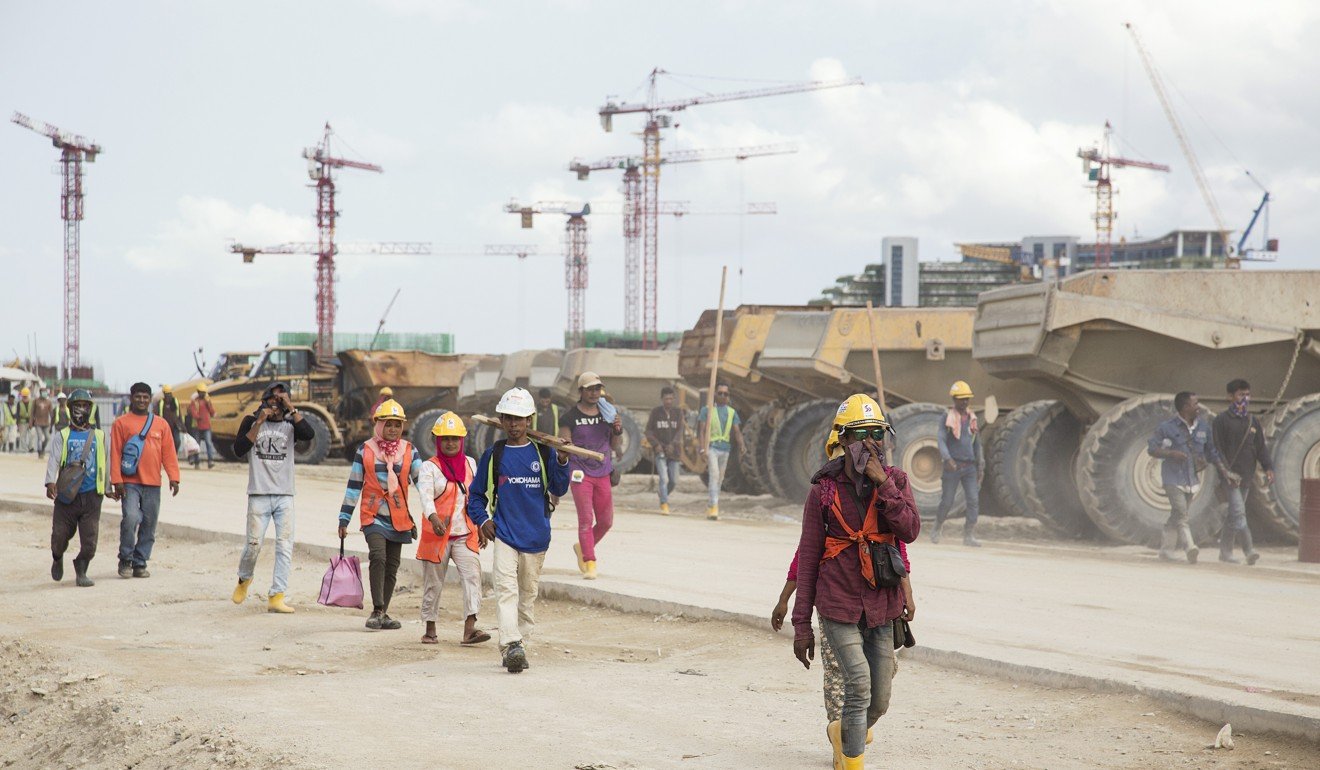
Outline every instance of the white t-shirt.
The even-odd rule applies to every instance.
[[[429,460],[422,463],[417,486],[418,492],[422,501],[423,513],[427,517],[436,512],[435,499],[445,492],[449,483],[442,471],[434,462]],[[451,519],[449,535],[453,537],[466,536],[469,532],[465,515],[466,496],[461,488],[456,494],[454,514]],[[475,460],[469,456],[464,456],[470,473],[475,473]]]

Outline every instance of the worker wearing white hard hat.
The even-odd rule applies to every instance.
[[[493,542],[494,557],[492,570],[502,665],[512,674],[529,668],[526,647],[534,627],[534,605],[539,592],[539,580],[551,536],[550,517],[554,509],[554,499],[569,491],[568,454],[529,441],[528,428],[537,406],[531,394],[523,388],[512,388],[502,396],[496,408],[505,437],[486,450],[477,463],[476,473],[468,490],[467,515],[478,528],[481,548]]]
[[[966,506],[964,528],[964,545],[972,547],[981,546],[974,534],[979,512],[979,492],[984,470],[984,455],[977,416],[969,409],[974,393],[966,381],[958,380],[950,387],[951,408],[947,410],[944,421],[938,430],[937,441],[943,464],[941,499],[931,535],[932,543],[940,542],[942,526],[950,512],[960,488],[963,492]]]

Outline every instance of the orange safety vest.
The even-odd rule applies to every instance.
[[[439,564],[450,539],[450,525],[457,508],[456,504],[459,488],[458,484],[450,482],[439,496],[435,498],[436,511],[442,522],[446,533],[442,535],[436,535],[428,520],[420,526],[420,538],[415,558]],[[461,512],[469,529],[466,539],[466,546],[475,553],[479,553],[479,530],[468,515],[465,506]],[[474,474],[472,461],[465,457],[464,467],[465,471],[463,489],[470,489]],[[437,455],[429,460],[437,467],[441,466]]]
[[[843,538],[826,535],[825,549],[821,561],[835,558],[852,545],[857,544],[862,575],[873,590],[877,587],[870,550],[872,543],[896,544],[896,537],[891,533],[879,533],[878,528],[878,516],[876,504],[879,494],[879,489],[874,491],[867,506],[861,530],[853,530],[846,522],[841,511],[841,501],[837,485],[834,486],[834,501],[830,507],[837,521],[847,535]]]
[[[399,476],[399,487],[392,496],[381,485],[376,472],[376,456],[370,441],[362,445],[364,473],[364,478],[361,502],[359,507],[361,528],[365,528],[375,521],[378,512],[382,504],[388,507],[393,528],[397,531],[408,532],[412,529],[413,524],[408,508],[408,487],[410,476],[411,455],[415,448],[404,439],[402,450],[402,472]]]

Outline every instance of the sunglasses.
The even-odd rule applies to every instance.
[[[877,428],[855,428],[846,430],[840,435],[856,440],[863,440],[869,437],[878,441],[884,439],[887,429],[881,427]]]

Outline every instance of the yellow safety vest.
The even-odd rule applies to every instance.
[[[551,409],[554,424],[549,431],[542,431],[552,434],[557,434],[560,416],[558,405],[552,404]],[[532,424],[532,430],[539,431],[538,425],[539,411],[533,415]]]
[[[97,459],[96,478],[96,488],[98,494],[104,495],[106,486],[106,475],[108,465],[106,447],[103,430],[89,428],[90,437],[93,441]],[[60,433],[62,440],[60,466],[63,467],[67,462],[69,439],[71,428],[64,428]]]
[[[735,412],[731,406],[727,407],[725,417],[722,426],[719,422],[718,405],[713,412],[708,412],[709,434],[711,442],[722,442],[729,443],[731,438],[731,431]]]

